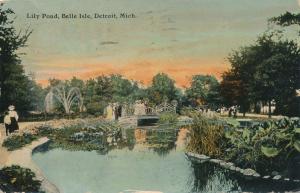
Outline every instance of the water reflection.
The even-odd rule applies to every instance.
[[[178,145],[182,148],[184,136],[181,136],[187,133],[185,132],[181,132],[180,138],[178,135],[179,131],[182,131],[178,129],[154,128],[156,127],[153,128],[142,128],[130,129],[126,129],[125,134],[126,132],[126,137],[124,137],[128,149],[132,150],[135,148],[146,148],[152,150],[156,153],[161,156],[168,154],[171,150],[175,149],[177,141],[178,141]]]
[[[127,129],[122,131],[122,140],[117,140],[117,143],[108,148],[106,152],[101,155],[95,152],[78,151],[74,152],[60,149],[50,149],[44,146],[40,152],[48,152],[40,154],[36,150],[33,157],[40,167],[45,171],[45,175],[65,193],[80,193],[84,192],[103,193],[164,193],[195,193],[236,192],[266,192],[288,190],[292,190],[298,187],[294,185],[285,183],[275,183],[266,181],[246,179],[236,174],[218,167],[210,163],[199,164],[190,162],[184,155],[184,148],[186,144],[188,134],[188,130],[184,128],[179,129],[169,128],[145,128]]]

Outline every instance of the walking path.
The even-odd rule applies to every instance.
[[[7,151],[6,148],[2,147],[2,144],[5,138],[6,138],[5,134],[5,130],[2,124],[0,127],[0,135],[1,133],[0,140],[0,168],[4,167],[5,166],[18,165],[22,167],[29,168],[36,174],[37,179],[42,181],[42,190],[43,190],[48,193],[59,193],[59,192],[58,188],[46,179],[42,172],[39,168],[32,160],[32,151],[37,147],[49,141],[49,139],[45,137],[41,138],[38,140],[32,142],[31,144],[24,147],[18,150],[12,151]],[[20,123],[19,126],[20,126],[20,130],[22,130],[32,123]]]

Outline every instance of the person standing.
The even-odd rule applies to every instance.
[[[11,123],[11,119],[10,119],[8,111],[5,111],[4,116],[4,123],[6,132],[6,136],[7,136],[10,134],[11,128],[10,130]]]
[[[18,121],[19,117],[16,111],[15,110],[15,106],[11,105],[8,108],[9,111],[8,111],[11,122],[10,127],[10,133],[15,132],[13,131],[19,130],[19,128]]]

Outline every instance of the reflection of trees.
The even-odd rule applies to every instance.
[[[135,137],[134,129],[126,129],[126,143],[129,150],[133,150],[136,142]]]
[[[146,142],[152,150],[162,156],[168,154],[171,150],[175,148],[175,143],[177,138],[178,130],[173,129],[169,129],[157,130],[153,129],[147,131],[147,135]]]
[[[219,167],[211,163],[206,162],[201,164],[192,162],[193,174],[192,181],[189,181],[189,186],[193,187],[190,192],[192,193],[209,192],[270,192],[281,192],[294,190],[298,188],[297,184],[289,182],[281,181],[267,180],[263,180],[260,178],[247,178],[237,173],[229,171],[225,169]]]
[[[129,129],[125,130],[126,134],[125,144],[131,151],[134,147],[136,143],[141,144],[147,148],[151,149],[159,155],[163,156],[170,152],[171,150],[175,148],[176,144],[177,134],[178,136],[178,130],[172,129],[152,129],[146,128],[148,129],[143,129],[137,128],[139,129]]]
[[[191,192],[218,192],[223,191],[221,192],[234,191],[232,190],[238,191],[238,187],[236,181],[232,181],[229,177],[229,173],[227,171],[220,168],[216,167],[211,163],[201,163],[203,164],[196,163],[192,163],[192,166],[194,170],[194,175],[193,188]]]
[[[207,184],[207,183],[213,175],[214,173],[214,169],[212,165],[204,163],[204,164],[191,163],[194,170],[194,176],[195,176],[194,180],[193,192],[203,191]]]

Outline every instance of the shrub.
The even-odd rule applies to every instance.
[[[158,123],[159,122],[161,124],[174,124],[178,122],[178,115],[175,113],[163,113],[161,114],[160,114]]]
[[[25,133],[22,135],[13,135],[9,137],[3,142],[2,146],[7,148],[9,152],[23,147],[28,144],[29,144],[33,141],[37,139],[38,137],[29,133]]]
[[[40,192],[41,182],[41,181],[35,179],[36,177],[35,175],[30,169],[21,167],[16,165],[12,165],[11,167],[5,167],[0,170],[0,187],[3,191],[8,192],[25,192],[23,191],[30,192]]]
[[[99,115],[103,115],[104,113],[105,108],[107,105],[107,103],[103,102],[90,102],[92,103],[88,103],[86,106],[88,115],[89,114],[91,114],[99,116]]]

